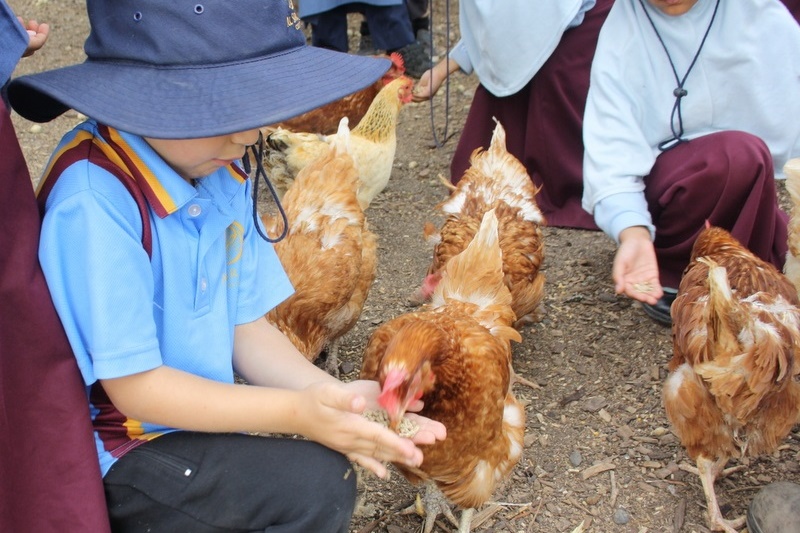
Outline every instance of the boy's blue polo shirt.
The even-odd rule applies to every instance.
[[[227,167],[189,184],[165,163],[142,138],[111,129],[116,143],[132,157],[146,176],[151,189],[149,212],[153,238],[152,259],[142,246],[142,219],[136,203],[124,185],[107,171],[85,160],[73,164],[59,177],[47,200],[39,250],[40,260],[56,308],[63,323],[88,390],[96,380],[120,377],[156,368],[162,364],[222,382],[233,382],[232,354],[234,326],[260,318],[294,291],[270,243],[257,235],[252,214],[251,182]],[[171,429],[111,416],[108,406],[91,398],[91,408],[103,475],[119,455],[139,442]],[[81,124],[63,138],[53,157],[87,134],[98,137],[97,124],[91,120]]]

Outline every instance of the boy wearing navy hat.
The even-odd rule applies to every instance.
[[[368,406],[377,405],[378,383],[361,381],[344,384],[308,362],[263,316],[293,291],[271,245],[260,237],[250,181],[238,165],[248,146],[258,141],[258,127],[284,120],[355,91],[375,81],[389,67],[389,62],[308,47],[288,0],[249,0],[214,3],[88,0],[90,31],[84,63],[12,80],[8,90],[12,107],[29,120],[49,121],[71,107],[91,118],[64,136],[47,167],[41,183],[40,204],[44,212],[39,255],[53,301],[66,330],[85,383],[112,528],[121,531],[254,531],[279,526],[282,531],[347,531],[355,499],[355,479],[348,458],[385,477],[387,461],[419,465],[423,454],[415,445],[444,438],[444,426],[418,416],[422,429],[412,442],[359,415]],[[308,440],[258,437],[246,433],[300,434]],[[233,384],[234,371],[250,385]]]

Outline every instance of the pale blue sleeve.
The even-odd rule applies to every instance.
[[[595,205],[594,218],[598,227],[615,240],[619,245],[619,235],[625,228],[636,226],[643,226],[648,228],[652,239],[655,239],[655,231],[643,192],[629,192],[615,194],[604,198]]]
[[[154,283],[150,259],[141,242],[141,216],[134,200],[119,180],[100,168],[81,160],[64,171],[49,196],[41,233],[39,257],[55,307],[63,324],[86,385],[98,380],[119,377],[152,369],[162,364],[153,311]]]
[[[585,17],[585,13],[594,7],[596,3],[596,0],[583,0],[577,14],[576,15],[571,22],[567,25],[567,29],[573,28],[579,26],[583,21]]]
[[[642,103],[639,93],[651,90],[638,65],[629,66],[626,62],[627,57],[636,53],[637,42],[633,39],[616,38],[606,32],[605,26],[601,32],[592,67],[583,125],[584,156],[583,163],[583,208],[593,215],[598,226],[611,237],[618,241],[619,232],[626,227],[642,225],[652,229],[650,214],[644,196],[644,176],[649,174],[657,157],[646,138],[643,127],[649,117],[648,108]]]
[[[464,73],[468,75],[473,72],[473,66],[468,53],[466,45],[463,40],[459,40],[450,52],[450,56],[459,66]]]

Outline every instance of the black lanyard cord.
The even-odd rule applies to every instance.
[[[658,149],[663,152],[668,150],[676,146],[681,143],[688,142],[683,136],[684,132],[681,108],[681,101],[688,93],[684,86],[689,74],[697,61],[706,40],[709,34],[717,13],[721,0],[717,0],[713,13],[701,42],[687,70],[682,79],[678,75],[675,65],[664,41],[656,28],[654,22],[644,4],[644,0],[638,0],[651,26],[663,48],[666,54],[673,72],[677,85],[673,92],[675,99],[670,119],[670,127],[673,137],[658,144]],[[677,131],[675,125],[677,115]]]
[[[259,136],[256,143],[247,147],[246,152],[242,160],[242,164],[246,173],[250,176],[251,167],[247,151],[251,153],[255,161],[255,172],[253,176],[253,189],[252,193],[253,209],[253,219],[256,230],[261,237],[268,242],[272,243],[276,243],[285,238],[288,232],[288,218],[278,196],[277,192],[269,179],[263,166],[264,142],[263,135],[259,131]],[[277,238],[273,239],[268,236],[262,231],[257,208],[259,178],[261,178],[267,185],[276,204],[283,222],[283,228],[281,233]]]
[[[432,94],[429,100],[430,120],[435,148],[441,148],[448,139],[449,116],[450,100],[450,76],[449,72],[450,52],[450,4],[449,0],[445,0],[445,18],[446,22],[445,29],[445,57],[447,74],[445,80],[444,128],[442,134],[442,139],[440,140],[437,133],[434,115],[434,99]],[[430,73],[431,83],[433,76],[433,24],[434,20],[433,15],[433,7],[431,4],[429,16],[430,25],[431,45],[429,51],[431,69]]]

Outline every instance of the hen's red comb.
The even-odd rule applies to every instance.
[[[401,54],[397,52],[393,52],[388,55],[390,59],[396,68],[401,69],[404,73],[405,69],[404,62],[403,58]]]

